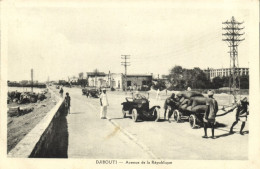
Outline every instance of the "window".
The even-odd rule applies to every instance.
[[[127,81],[127,87],[131,86],[131,81]]]

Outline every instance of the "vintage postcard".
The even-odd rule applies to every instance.
[[[127,0],[97,1],[91,0],[65,1],[37,1],[25,0],[15,1],[1,0],[0,4],[1,16],[1,76],[0,153],[1,151],[0,168],[10,169],[17,168],[132,168],[220,168],[229,169],[260,168],[259,157],[260,157],[259,90],[259,1],[255,0],[246,1],[240,0],[217,1],[203,0],[171,0],[161,1],[153,0],[133,1]]]

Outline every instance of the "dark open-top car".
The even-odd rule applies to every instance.
[[[99,93],[98,89],[93,88],[91,89],[83,88],[82,90],[82,94],[88,96],[86,97],[91,97],[98,98],[99,97]]]
[[[149,107],[149,100],[144,96],[140,94],[135,94],[135,96],[131,97],[126,97],[126,102],[123,102],[122,105],[123,105],[122,109],[123,117],[125,118],[127,114],[131,115],[134,122],[136,122],[139,120],[147,120],[158,121],[160,117],[160,106],[154,106],[150,108]]]

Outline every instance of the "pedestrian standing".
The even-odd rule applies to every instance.
[[[158,89],[157,92],[156,96],[156,100],[160,100],[160,89]]]
[[[214,133],[215,121],[216,115],[218,111],[218,105],[217,101],[213,98],[214,92],[211,90],[209,90],[208,93],[208,97],[206,101],[206,106],[207,106],[204,116],[203,120],[204,126],[204,130],[205,136],[204,134],[203,138],[208,138],[207,134],[207,130],[208,126],[211,126],[212,128],[212,137],[210,138],[215,139]]]
[[[101,107],[100,116],[101,119],[106,119],[107,109],[107,108],[109,105],[107,96],[106,91],[105,89],[102,89],[102,92],[100,96],[100,103]]]
[[[71,99],[68,92],[67,91],[65,98],[65,107],[68,113],[69,115],[70,113]]]
[[[86,93],[87,98],[88,98],[90,93],[89,94],[89,90],[87,90]]]
[[[232,125],[230,129],[230,134],[231,134],[235,133],[233,131],[234,126],[239,122],[237,121],[241,121],[242,123],[240,130],[240,134],[243,135],[243,130],[245,126],[245,124],[247,120],[247,115],[249,114],[248,109],[249,101],[248,103],[247,97],[244,97],[236,107],[237,107],[236,115],[236,119],[234,123]]]
[[[59,92],[61,97],[63,98],[63,91],[64,93],[62,86]]]

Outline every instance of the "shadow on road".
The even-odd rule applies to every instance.
[[[215,128],[217,129],[218,128],[222,128],[227,127],[227,125],[223,123],[216,123]]]
[[[73,113],[69,113],[73,115],[74,114],[83,114],[85,112],[77,112]]]

